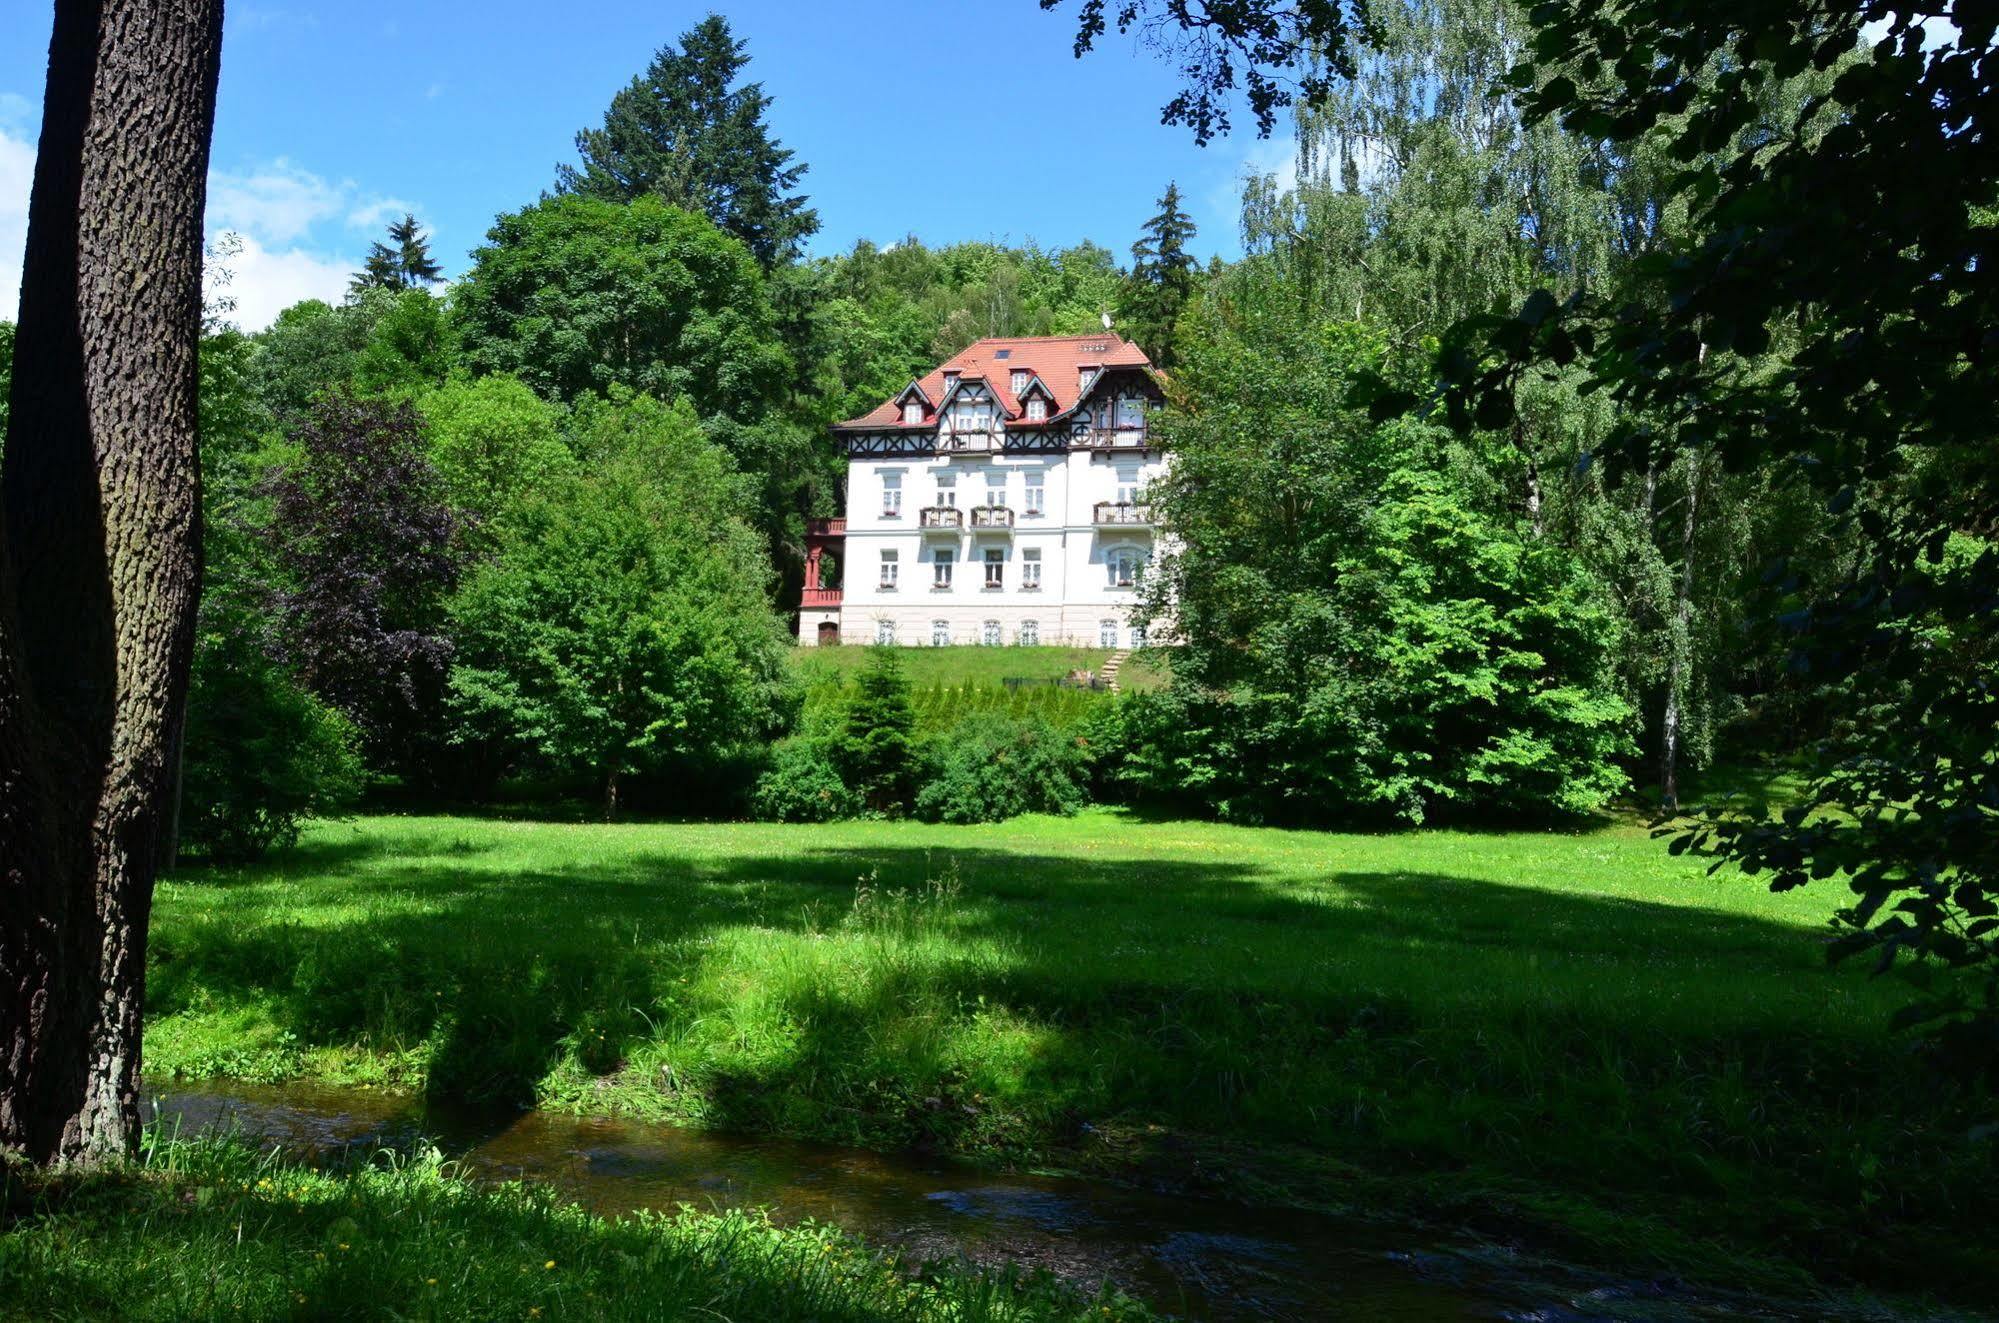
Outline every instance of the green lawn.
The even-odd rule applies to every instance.
[[[1824,920],[1841,895],[1832,885],[1781,896],[1668,854],[1636,827],[1565,833],[1338,835],[1165,822],[1100,811],[991,826],[560,825],[449,818],[377,818],[315,827],[295,853],[243,874],[184,873],[161,887],[153,927],[149,1068],[271,1077],[300,1073],[882,1146],[919,1143],[982,1161],[1119,1172],[1252,1197],[1440,1216],[1538,1236],[1594,1258],[1767,1280],[1797,1265],[1883,1287],[1993,1298],[1991,1147],[1966,1140],[1983,1103],[1928,1076],[1884,1026],[1903,989],[1824,962]]]

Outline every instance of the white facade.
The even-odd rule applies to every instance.
[[[891,641],[905,645],[1069,645],[1123,648],[1143,645],[1132,619],[1140,581],[1157,548],[1147,494],[1167,462],[1150,444],[1147,411],[1162,400],[1158,382],[1137,346],[1106,336],[982,340],[863,417],[835,426],[849,458],[845,520],[820,521],[808,533],[808,564],[798,633],[802,643]],[[839,564],[839,586],[821,582],[825,553]]]
[[[1156,536],[1143,500],[1147,486],[1163,471],[1164,457],[1135,445],[1121,449],[850,459],[838,634],[843,643],[869,643],[886,637],[905,645],[1005,643],[1127,647],[1138,645],[1129,618],[1139,574],[1154,551]],[[800,641],[815,642],[827,610],[802,615]]]

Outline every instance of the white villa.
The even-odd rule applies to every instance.
[[[1045,644],[1134,647],[1144,642],[1128,618],[1140,570],[1152,554],[1155,534],[1143,493],[1166,462],[1147,440],[1146,412],[1162,398],[1153,368],[1138,347],[1109,332],[1093,336],[986,339],[977,342],[868,414],[833,427],[849,455],[846,516],[811,528],[799,628],[800,643]],[[841,585],[822,583],[823,557],[830,552],[840,566]]]

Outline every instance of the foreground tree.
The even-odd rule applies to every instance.
[[[748,60],[745,45],[732,36],[726,18],[712,14],[681,37],[681,48],[662,47],[645,73],[615,95],[601,129],[581,131],[575,139],[582,166],[557,166],[557,191],[625,203],[649,196],[707,217],[722,230],[743,241],[766,271],[793,260],[820,223],[804,196],[794,192],[807,167],[791,164],[793,154],[772,137],[765,120],[770,103],[760,84],[735,85]]]
[[[135,1145],[147,918],[181,728],[200,575],[200,518],[196,453],[202,216],[222,31],[222,0],[75,0],[57,5],[23,273],[21,316],[0,485],[0,1015],[0,1145],[37,1161],[82,1160],[129,1151]]]
[[[1759,804],[1723,810],[1675,848],[1710,847],[1787,889],[1841,874],[1854,894],[1834,956],[1866,951],[1930,989],[1906,1019],[1938,1021],[1951,1065],[1999,1072],[1999,535],[1999,454],[1990,420],[1999,410],[1999,364],[1989,346],[1999,307],[1999,87],[1992,78],[1993,10],[1954,5],[1824,7],[1801,0],[1725,9],[1682,0],[1613,4],[1554,3],[1537,9],[1536,59],[1514,75],[1529,113],[1625,141],[1653,134],[1686,166],[1674,188],[1694,216],[1689,237],[1637,266],[1627,299],[1529,297],[1515,316],[1469,329],[1445,360],[1466,413],[1506,418],[1520,382],[1574,359],[1627,413],[1602,446],[1606,460],[1642,467],[1663,449],[1739,471],[1791,470],[1818,488],[1826,522],[1851,524],[1869,550],[1848,574],[1814,580],[1794,559],[1774,568],[1800,665],[1824,683],[1838,718],[1803,801],[1775,815]],[[1828,76],[1829,89],[1746,141],[1760,89],[1813,68]]]

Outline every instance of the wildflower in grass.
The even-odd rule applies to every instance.
[[[544,1270],[553,1270],[556,1266],[556,1260],[551,1259],[544,1263]]]

